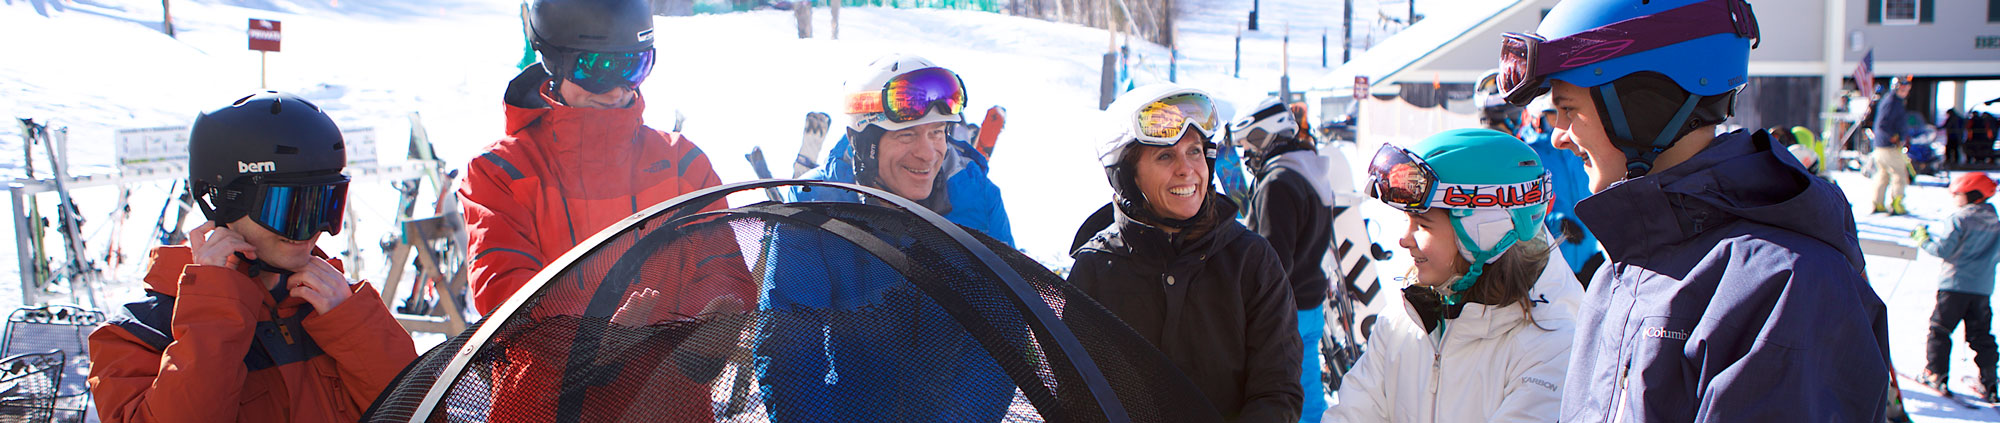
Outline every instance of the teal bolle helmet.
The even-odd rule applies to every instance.
[[[1514,136],[1484,128],[1451,130],[1428,137],[1407,150],[1428,165],[1435,174],[1439,188],[1431,194],[1431,206],[1448,209],[1458,241],[1460,254],[1471,263],[1467,273],[1451,285],[1447,304],[1462,303],[1462,293],[1471,288],[1482,273],[1485,265],[1493,262],[1518,242],[1543,237],[1543,222],[1548,212],[1550,177],[1534,150]],[[1484,196],[1506,197],[1488,201]]]

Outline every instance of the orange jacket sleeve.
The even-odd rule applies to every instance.
[[[96,329],[88,339],[92,362],[89,383],[104,422],[210,422],[237,421],[238,404],[248,371],[242,360],[250,347],[257,318],[251,308],[268,295],[243,273],[225,267],[192,265],[183,268],[170,331],[176,341],[157,352],[121,327],[107,326]]]
[[[708,157],[691,141],[677,133],[663,133],[664,138],[672,141],[672,145],[677,149],[694,150],[691,162],[685,166],[686,170],[685,175],[680,177],[681,193],[683,194],[721,185],[721,181]],[[717,201],[703,208],[703,212],[716,211],[728,208],[727,201]]]
[[[551,258],[541,256],[542,249],[533,239],[534,215],[515,199],[510,184],[514,177],[483,156],[468,163],[466,179],[459,192],[467,226],[470,251],[472,255],[469,285],[474,307],[482,315],[488,315],[535,276]]]
[[[354,294],[325,314],[315,313],[304,318],[303,325],[328,357],[336,363],[342,388],[358,410],[366,410],[398,374],[416,358],[413,340],[388,311],[376,290],[366,281],[351,286]]]

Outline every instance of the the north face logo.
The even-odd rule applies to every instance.
[[[248,163],[238,161],[238,169],[239,173],[255,173],[274,172],[277,170],[274,162],[268,161]]]

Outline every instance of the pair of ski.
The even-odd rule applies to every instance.
[[[800,178],[807,172],[821,165],[818,161],[818,156],[831,124],[831,116],[821,112],[809,112],[806,116],[802,142],[795,160],[793,178]],[[997,138],[1005,123],[1005,109],[999,106],[994,106],[988,109],[982,123],[976,126],[977,137],[974,141],[975,148],[983,155],[990,158],[997,143]],[[746,157],[759,179],[770,179],[774,178],[760,147],[754,147]],[[766,194],[772,201],[782,201],[777,189],[767,189]]]

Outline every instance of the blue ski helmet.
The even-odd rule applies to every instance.
[[[1748,82],[1748,56],[1760,35],[1754,13],[1744,0],[1564,0],[1551,9],[1534,34],[1504,33],[1499,88],[1513,104],[1524,105],[1549,89],[1549,81],[1559,80],[1589,89],[1610,138],[1627,156],[1627,178],[1649,174],[1655,158],[1688,133],[1725,121],[1733,112],[1734,94]]]

